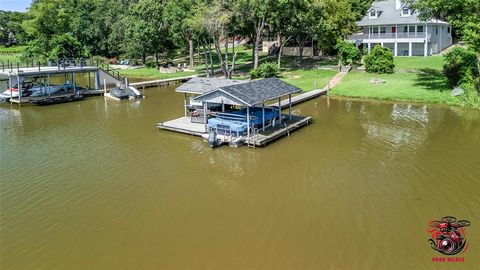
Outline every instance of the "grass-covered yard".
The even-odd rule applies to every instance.
[[[328,82],[337,72],[332,70],[309,69],[311,70],[298,70],[286,71],[281,73],[281,79],[287,82],[300,88],[304,91],[309,91],[313,90],[317,88],[322,88],[326,86]]]
[[[450,95],[451,88],[447,84],[446,79],[440,71],[433,69],[423,69],[419,72],[415,73],[373,74],[357,71],[353,71],[345,76],[340,84],[330,91],[330,95],[383,100],[412,101],[416,102],[433,103],[455,105],[461,105],[461,100]],[[372,84],[369,80],[373,78],[384,79],[386,82],[382,84]]]
[[[444,57],[440,55],[425,57],[418,57],[420,56],[412,57],[394,57],[394,62],[396,70],[419,70],[427,68],[432,69],[438,70],[442,70],[444,62]]]
[[[139,68],[137,69],[129,69],[119,70],[120,74],[121,74],[130,78],[141,78],[146,80],[151,79],[151,80],[156,79],[164,79],[190,76],[198,73],[194,71],[193,72],[189,71],[180,72],[172,73],[160,73],[158,69],[154,68]]]

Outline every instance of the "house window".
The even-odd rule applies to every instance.
[[[378,34],[378,27],[373,27],[373,34]]]
[[[377,18],[377,11],[375,9],[371,9],[373,10],[370,10],[369,14],[369,18]]]
[[[409,33],[415,33],[415,26],[409,26]]]
[[[406,7],[405,6],[402,10],[402,16],[410,16],[410,9]]]
[[[438,35],[438,27],[436,25],[435,28],[436,35]]]
[[[380,32],[381,34],[385,34],[386,32],[386,27],[380,27]]]
[[[403,32],[406,33],[408,32],[408,26],[404,26]]]
[[[421,25],[417,26],[417,33],[423,33],[424,31],[424,30],[423,26],[419,26]]]
[[[447,30],[448,33],[450,33],[450,27],[448,27]]]

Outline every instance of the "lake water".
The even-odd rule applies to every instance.
[[[440,255],[429,247],[428,221],[449,215],[472,221],[466,237],[470,247],[462,256],[466,262],[455,264],[462,269],[474,269],[480,263],[480,111],[449,107],[344,100],[322,97],[294,107],[294,113],[313,116],[314,123],[262,149],[220,147],[212,150],[200,138],[156,130],[155,123],[183,115],[183,96],[168,88],[146,89],[146,99],[132,102],[105,101],[101,96],[82,101],[45,107],[1,105],[0,110],[0,200],[0,269],[364,269],[434,269],[440,266],[431,259]]]

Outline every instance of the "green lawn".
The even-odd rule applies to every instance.
[[[385,74],[381,75],[377,74],[372,74],[359,71],[353,71],[346,75],[340,84],[330,91],[330,95],[386,100],[411,101],[417,102],[434,103],[453,105],[461,105],[461,100],[450,95],[451,88],[447,84],[446,78],[442,75],[440,71],[432,69],[424,69],[423,72],[413,73],[405,73]],[[387,81],[383,84],[372,84],[369,80],[373,78],[378,78]]]
[[[198,73],[196,72],[189,72],[165,73],[161,73],[155,68],[141,68],[137,69],[131,69],[119,70],[120,74],[121,74],[130,78],[141,78],[146,80],[151,79],[151,80],[156,79],[164,79],[190,76]]]
[[[284,81],[296,86],[300,88],[304,91],[309,91],[313,90],[317,88],[322,88],[326,86],[328,81],[338,72],[331,70],[310,69],[312,70],[297,70],[282,72],[281,77]]]
[[[394,57],[394,62],[396,70],[418,70],[426,68],[438,70],[443,70],[444,58],[443,56],[430,56],[428,57]]]

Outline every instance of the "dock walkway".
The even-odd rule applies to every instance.
[[[136,88],[140,87],[144,88],[151,87],[158,87],[171,84],[172,83],[184,82],[195,77],[198,77],[198,75],[190,75],[192,76],[178,77],[166,79],[161,79],[146,81],[132,83],[128,84]]]

